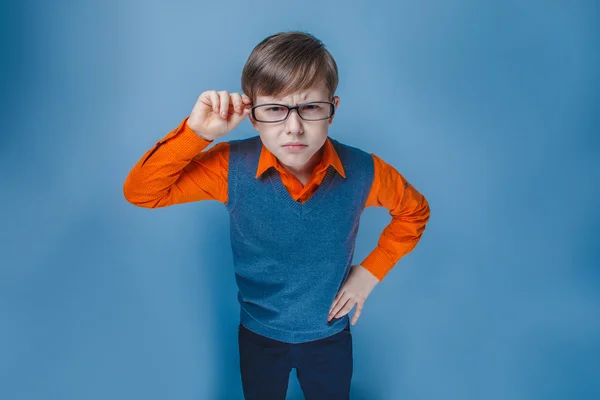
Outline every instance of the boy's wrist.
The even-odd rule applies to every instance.
[[[185,128],[201,139],[207,142],[213,142],[214,140],[215,139],[210,137],[193,130],[188,124],[186,120],[185,127]]]

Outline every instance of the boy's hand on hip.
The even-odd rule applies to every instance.
[[[373,289],[380,281],[361,265],[353,265],[346,282],[336,296],[330,309],[328,318],[328,322],[334,318],[340,318],[350,312],[355,305],[357,306],[350,324],[355,325],[364,307],[365,301]]]

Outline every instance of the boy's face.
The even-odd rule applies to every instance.
[[[334,115],[327,119],[313,121],[303,120],[298,114],[298,110],[291,110],[287,118],[280,122],[259,122],[252,118],[250,120],[254,128],[259,132],[262,143],[271,153],[275,155],[281,164],[292,172],[303,175],[309,174],[318,163],[321,155],[320,150],[328,137],[328,126],[332,123]],[[285,97],[257,96],[254,106],[272,103],[291,106],[317,101],[334,103],[336,110],[339,104],[339,97],[329,98],[329,92],[323,83],[321,86],[291,94]],[[295,142],[305,145],[299,148],[290,147],[285,145]]]

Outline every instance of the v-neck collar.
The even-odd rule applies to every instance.
[[[274,168],[269,168],[268,178],[281,200],[294,210],[297,215],[302,216],[308,214],[319,202],[328,189],[330,188],[331,182],[335,176],[336,170],[331,164],[327,168],[327,172],[321,183],[313,195],[303,203],[295,200],[293,198],[284,185],[281,179],[279,172]]]

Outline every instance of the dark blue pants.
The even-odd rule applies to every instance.
[[[271,339],[250,331],[240,324],[238,333],[241,373],[244,396],[246,400],[285,400],[291,369],[296,368],[298,380],[306,400],[339,399],[349,400],[350,386],[353,371],[352,338],[349,325],[342,331],[329,337],[305,343],[287,343]]]

